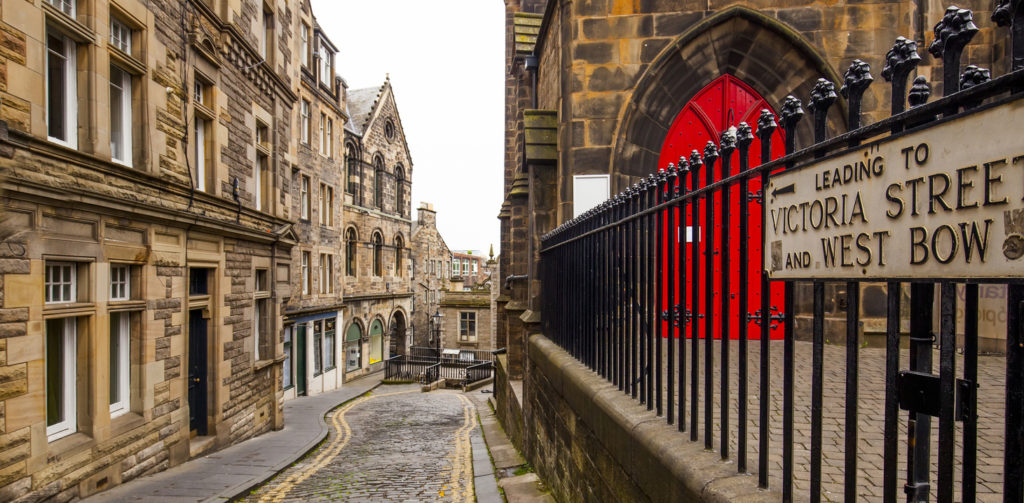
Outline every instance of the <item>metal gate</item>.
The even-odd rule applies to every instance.
[[[824,281],[845,281],[848,306],[858,306],[861,281],[885,282],[887,289],[884,389],[872,389],[883,397],[881,496],[886,503],[896,502],[901,482],[908,501],[927,501],[932,493],[939,502],[976,501],[981,472],[987,489],[1000,484],[1003,501],[1017,503],[1024,499],[1024,219],[1024,137],[1013,133],[1013,118],[1024,119],[1024,17],[1016,2],[1001,0],[992,17],[1000,24],[1011,24],[1013,72],[991,80],[987,70],[970,66],[960,72],[960,54],[977,30],[971,11],[950,7],[936,26],[930,53],[943,60],[945,97],[929,103],[930,86],[919,76],[908,91],[907,82],[920,59],[915,42],[899,38],[887,55],[882,75],[892,85],[892,117],[862,127],[860,98],[873,80],[866,62],[852,62],[839,91],[847,100],[849,133],[826,139],[825,113],[838,98],[835,83],[820,78],[807,103],[814,121],[812,146],[795,152],[796,127],[804,114],[802,101],[790,95],[779,107],[779,116],[763,110],[754,126],[736,123],[703,149],[668,165],[590,211],[556,228],[542,238],[541,269],[545,334],[579,360],[698,441],[736,461],[739,472],[747,472],[748,439],[756,438],[758,484],[767,488],[771,479],[771,414],[772,326],[782,326],[781,489],[784,501],[794,500],[795,398],[794,288],[799,281],[812,284],[809,420],[807,477],[811,502],[822,499],[823,415],[825,368]],[[978,285],[1007,283],[1007,317],[1002,470],[996,483],[990,471],[978,469]],[[859,309],[847,309],[844,361],[842,490],[847,503],[859,497],[858,476],[860,358]],[[782,292],[782,306],[772,306],[770,293],[753,313],[743,308],[751,289],[748,281],[731,282],[729,273],[745,267],[760,255],[759,292]],[[714,236],[716,227],[745,226],[752,211],[760,212],[762,255],[744,239],[732,246],[726,231]],[[672,247],[669,229],[702,218],[710,247]],[[701,333],[729,333],[729,326],[746,327],[749,318],[759,324],[755,348],[744,329],[733,347],[727,338],[701,337]],[[956,284],[964,285],[964,346],[960,357],[956,347]],[[905,369],[901,363],[901,308],[909,308],[909,356]],[[750,354],[757,352],[758,397],[748,396]],[[873,188],[871,193],[815,198],[815,194],[839,193],[844,185]],[[951,144],[965,144],[978,163],[961,164]],[[772,133],[782,127],[785,156],[772,156]],[[943,220],[960,214],[995,215],[959,223]],[[856,231],[870,216],[878,227],[874,234]],[[934,153],[930,166],[928,144],[917,140],[935,134]],[[905,183],[884,185],[887,176],[907,176]],[[736,390],[731,389],[731,358],[736,358]],[[739,214],[731,214],[729,198],[740,197]],[[976,151],[958,136],[978,136]],[[756,419],[750,418],[747,403],[757,399]],[[937,343],[938,374],[933,371],[933,343]],[[909,283],[909,303],[901,304],[901,293]],[[921,179],[900,174],[921,168]],[[755,135],[760,141],[760,152],[750,152]],[[738,414],[734,424],[729,417],[734,400]],[[761,166],[751,167],[750,156],[760,156]],[[956,453],[957,422],[963,435]],[[933,436],[937,436],[937,453],[930,452]],[[907,463],[900,475],[900,449]]]

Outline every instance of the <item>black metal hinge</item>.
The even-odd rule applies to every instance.
[[[940,376],[928,373],[908,370],[899,372],[897,379],[897,391],[900,409],[913,412],[938,417],[941,411],[942,399]],[[955,386],[955,421],[963,421],[970,417],[975,417],[977,412],[973,410],[972,404],[976,403],[977,383],[957,378]]]

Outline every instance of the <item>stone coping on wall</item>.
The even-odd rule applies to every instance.
[[[777,490],[758,489],[756,475],[737,473],[735,461],[723,461],[717,452],[703,449],[703,442],[689,442],[689,433],[680,433],[677,428],[620,391],[606,380],[584,366],[548,338],[538,334],[529,338],[529,356],[533,365],[531,372],[542,372],[582,424],[590,429],[619,466],[644,494],[638,498],[652,501],[753,502],[779,502],[782,494]]]

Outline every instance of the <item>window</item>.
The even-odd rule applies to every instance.
[[[208,286],[209,280],[209,269],[203,268],[190,268],[189,287],[189,296],[196,296],[209,295],[209,290]]]
[[[379,209],[383,209],[383,181],[382,179],[384,171],[384,167],[383,160],[379,157],[375,157],[374,162],[374,205]]]
[[[390,119],[385,122],[384,129],[385,138],[389,141],[394,139],[395,133],[395,125]]]
[[[213,192],[214,188],[212,159],[214,150],[213,145],[213,135],[212,128],[213,122],[212,101],[212,84],[200,76],[196,74],[193,98],[194,102],[194,125],[195,157],[194,184],[199,191]]]
[[[47,262],[45,268],[45,279],[44,283],[45,291],[45,303],[71,303],[77,301],[77,265],[73,263],[60,262],[54,263]]]
[[[269,157],[261,153],[257,153],[257,160],[256,187],[256,206],[259,211],[269,211],[271,199],[270,195],[269,164]]]
[[[62,12],[73,18],[75,17],[75,0],[47,0],[48,2]]]
[[[109,383],[109,397],[111,417],[128,412],[130,403],[130,366],[131,314],[126,312],[116,312],[110,314],[109,366],[110,370]]]
[[[333,255],[321,253],[319,265],[320,267],[320,283],[319,290],[321,294],[334,293],[334,286]]]
[[[255,361],[270,359],[273,353],[271,336],[270,301],[269,283],[268,278],[269,274],[267,269],[256,269],[254,276],[255,301],[254,306],[254,332],[256,336],[254,347],[254,357]]]
[[[333,211],[334,207],[333,194],[333,187],[320,183],[320,208],[319,221],[321,225],[333,226]]]
[[[350,228],[346,231],[345,240],[346,266],[346,276],[356,276],[357,256],[357,237],[355,229]]]
[[[111,15],[110,22],[110,35],[109,40],[112,45],[126,54],[131,55],[131,30],[127,25]]]
[[[334,53],[327,47],[322,39],[319,44],[320,72],[319,78],[321,83],[330,87],[333,75],[333,61]]]
[[[132,138],[131,134],[132,126],[131,75],[115,65],[110,65],[110,99],[109,103],[110,115],[110,138],[111,156],[114,161],[128,166],[132,165]]]
[[[273,14],[268,11],[264,11],[262,17],[262,30],[260,44],[260,53],[264,60],[269,61],[271,60],[271,52],[273,49],[273,31],[274,25]]]
[[[381,236],[379,233],[375,233],[372,238],[373,254],[373,270],[375,276],[383,276],[382,254],[383,250],[383,245]]]
[[[462,273],[464,276],[468,276],[470,272],[470,268],[469,261],[468,259],[462,259]]]
[[[452,264],[452,276],[459,276],[460,272],[460,263],[457,259],[453,259]]]
[[[284,327],[283,342],[284,358],[282,368],[282,381],[283,389],[287,389],[293,387],[292,368],[292,327]]]
[[[478,269],[479,261],[475,260],[473,261],[472,262],[472,272],[474,275],[478,273]]]
[[[403,276],[403,264],[404,242],[401,236],[397,236],[395,240],[395,275],[399,277]]]
[[[404,170],[400,165],[396,169],[396,188],[395,205],[396,213],[404,217],[406,213],[405,210],[404,199],[405,179]]]
[[[357,194],[358,184],[358,176],[356,172],[359,161],[354,148],[351,144],[346,146],[345,158],[346,160],[346,183],[345,187],[348,193],[353,194]]]
[[[312,54],[311,54],[309,42],[310,40],[310,26],[303,22],[300,32],[301,46],[301,54],[303,66],[308,68],[312,68],[311,58]]]
[[[310,293],[310,269],[309,271],[310,263],[310,252],[304,250],[301,254],[301,288],[302,294],[307,295]]]
[[[313,354],[314,368],[314,377],[323,373],[323,351],[322,328],[322,320],[312,321],[312,333],[314,356]]]
[[[130,266],[126,265],[112,265],[110,272],[110,301],[118,301],[129,300],[131,295],[131,290],[130,285],[131,281]]]
[[[76,432],[77,428],[77,406],[76,391],[77,357],[76,318],[60,318],[45,320],[46,340],[45,356],[46,360],[46,390],[47,436],[49,442]]]
[[[269,313],[270,312],[269,303],[270,299],[265,296],[255,300],[254,309],[254,332],[256,336],[254,343],[254,358],[257,362],[262,359],[270,359],[272,355],[270,335],[271,331]]]
[[[301,176],[300,189],[301,193],[300,198],[300,218],[308,221],[310,217],[310,177],[303,175]]]
[[[319,127],[320,139],[320,151],[321,155],[325,155],[326,149],[326,114],[321,112],[320,117]]]
[[[468,341],[476,338],[476,312],[460,312],[460,327],[459,329],[460,341]]]
[[[361,344],[362,334],[361,329],[358,323],[353,322],[346,331],[345,336],[346,371],[351,371],[361,369],[362,357],[362,342]]]
[[[369,357],[369,364],[373,364],[383,360],[383,326],[380,320],[374,320],[370,328]]]
[[[49,140],[73,148],[77,148],[77,111],[76,44],[67,37],[57,32],[48,29],[47,38],[47,127]],[[54,4],[63,10],[61,4],[71,5],[70,1],[63,2],[54,0]]]
[[[331,370],[336,367],[335,358],[335,348],[336,318],[329,318],[324,321],[324,328],[323,337],[324,341],[323,362],[323,367],[325,371]]]
[[[333,158],[333,119],[328,117],[327,122],[327,157]]]
[[[302,99],[301,106],[301,140],[303,144],[310,144],[311,118],[310,102]]]
[[[269,148],[269,130],[268,126],[261,121],[257,121],[256,130],[256,142],[258,146],[267,147]]]

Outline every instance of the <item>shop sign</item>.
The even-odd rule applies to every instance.
[[[1013,124],[1024,124],[1024,100],[1018,100],[908,134],[867,144],[860,148],[774,175],[766,189],[765,248],[770,253],[765,264],[772,279],[990,278],[1024,277],[1024,138]]]

